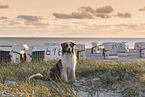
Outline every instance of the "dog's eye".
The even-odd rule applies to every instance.
[[[65,44],[65,47],[69,46],[67,45],[69,44]]]
[[[73,47],[73,44],[70,44],[71,47]]]

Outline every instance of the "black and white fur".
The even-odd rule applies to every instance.
[[[59,45],[61,45],[61,59],[52,67],[48,70],[47,75],[48,76],[44,76],[46,77],[44,78],[45,77],[39,73],[33,75],[29,77],[29,79],[34,78],[42,78],[44,79],[48,78],[53,79],[53,81],[56,77],[60,77],[66,81],[66,82],[71,81],[76,81],[75,71],[76,63],[75,47],[76,44],[74,42],[70,41],[66,42],[63,42]]]
[[[74,42],[70,41],[69,42],[65,42],[61,43],[62,51],[61,58],[62,68],[63,66],[61,73],[61,77],[66,81],[70,80],[71,81],[76,81],[75,71],[76,63],[75,47],[76,44]]]

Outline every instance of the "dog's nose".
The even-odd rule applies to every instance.
[[[67,48],[67,51],[70,52],[71,52],[72,49],[71,48]]]
[[[68,51],[70,51],[70,48],[68,48]]]

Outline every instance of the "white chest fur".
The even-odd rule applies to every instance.
[[[63,79],[67,82],[69,81],[67,80],[76,81],[75,73],[76,59],[75,53],[71,53],[71,54],[66,53],[62,55],[61,58],[62,62],[61,60],[62,64],[62,70],[61,74],[62,72],[61,77],[63,78],[65,78]]]
[[[62,65],[64,69],[65,67],[68,68],[75,68],[76,62],[76,58],[75,53],[71,53],[71,54],[66,53],[62,55],[61,54]]]

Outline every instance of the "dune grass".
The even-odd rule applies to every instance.
[[[28,63],[1,63],[0,66],[0,96],[35,96],[33,97],[42,96],[61,96],[59,97],[66,96],[78,96],[76,92],[78,91],[82,91],[82,87],[84,86],[89,89],[90,89],[92,86],[95,92],[100,88],[105,88],[105,89],[114,91],[124,96],[128,96],[130,95],[137,96],[144,95],[145,89],[145,62],[141,61],[119,61],[121,60],[108,62],[106,61],[100,61],[102,60],[97,61],[92,59],[86,59],[84,60],[79,60],[77,61],[76,70],[77,82],[73,83],[67,83],[60,79],[53,81],[32,80],[28,80],[28,77],[36,73],[40,73],[44,75],[46,74],[48,69],[58,61],[56,60],[51,60],[38,62]],[[96,80],[90,80],[93,78],[98,78],[96,82]],[[81,79],[85,79],[84,81]],[[77,85],[75,84],[78,83]],[[89,88],[87,87],[90,86]]]

